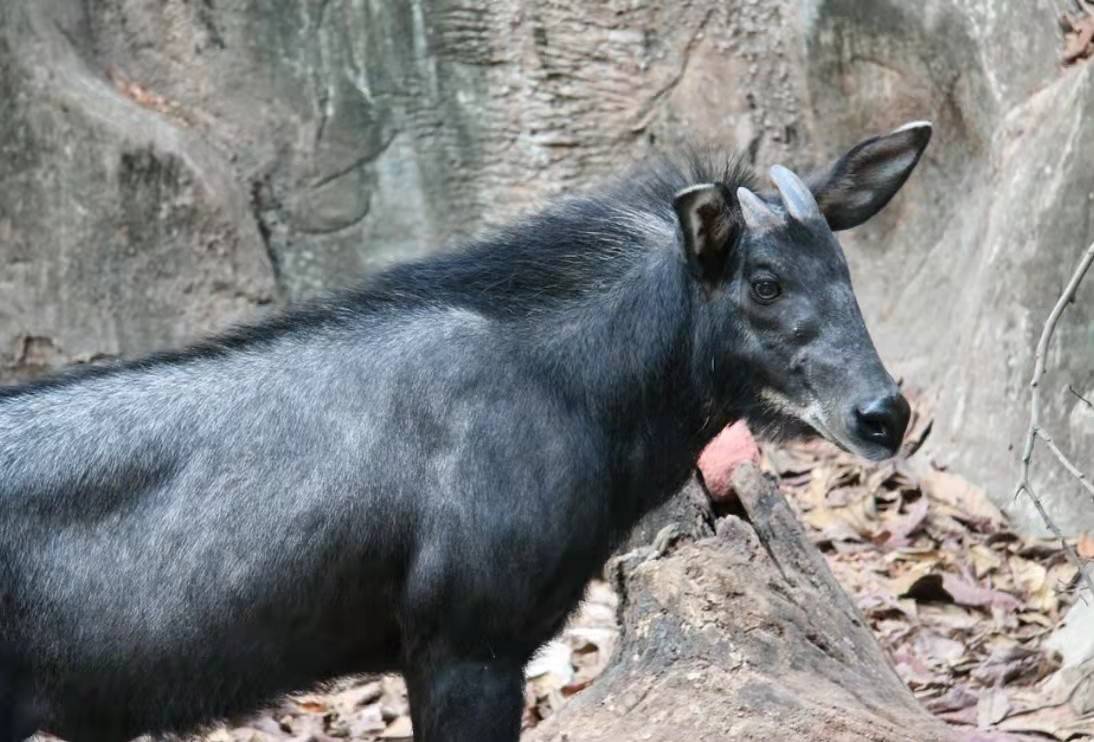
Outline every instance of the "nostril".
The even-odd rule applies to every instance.
[[[881,442],[887,441],[889,437],[889,417],[886,412],[877,408],[856,409],[857,422],[860,432],[867,438]]]
[[[910,414],[910,407],[902,395],[889,395],[855,407],[856,422],[860,435],[866,439],[895,451],[901,443]]]
[[[889,434],[885,419],[874,413],[859,413],[859,423],[862,430],[869,438],[887,438]]]

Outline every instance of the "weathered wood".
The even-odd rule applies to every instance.
[[[647,514],[633,529],[626,542],[617,552],[621,556],[637,550],[647,549],[647,553],[653,550],[663,550],[679,537],[697,540],[715,533],[715,518],[710,501],[697,477],[693,476],[675,496],[661,507]]]
[[[715,536],[692,540],[693,524],[680,522],[677,532],[683,534],[669,545],[664,527],[658,548],[639,548],[618,559],[612,566],[621,598],[622,639],[614,663],[592,687],[527,736],[535,742],[630,742],[634,740],[856,740],[926,742],[951,738],[945,726],[925,713],[891,668],[875,638],[806,535],[777,488],[750,464],[742,466],[733,480],[747,512],[747,520],[729,514],[718,521]]]

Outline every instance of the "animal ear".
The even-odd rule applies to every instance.
[[[709,183],[692,186],[676,193],[673,202],[683,236],[683,246],[688,263],[706,286],[712,287],[724,277],[725,264],[731,249],[738,237],[741,223],[740,210],[733,195],[721,184]]]
[[[810,176],[807,182],[832,231],[846,230],[863,223],[882,209],[903,185],[919,161],[931,138],[932,126],[929,122],[921,121],[907,124],[886,135],[870,138],[858,144],[828,168]]]

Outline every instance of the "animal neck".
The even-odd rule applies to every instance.
[[[587,408],[612,443],[613,469],[620,488],[617,497],[621,507],[633,509],[632,520],[673,494],[689,476],[699,452],[726,422],[714,403],[716,391],[708,357],[698,349],[708,347],[695,323],[696,302],[701,301],[683,260],[666,249],[654,250],[593,301],[562,310],[540,325],[540,342],[573,401]]]

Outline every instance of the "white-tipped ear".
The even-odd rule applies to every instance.
[[[918,121],[913,121],[905,124],[892,131],[891,134],[895,134],[915,129],[921,129],[932,130],[933,126],[932,122],[925,120]]]
[[[882,209],[903,185],[919,161],[931,138],[933,127],[929,121],[915,121],[906,124],[883,136],[869,138],[857,145],[823,171],[811,174],[807,179],[814,196],[833,231],[852,228],[864,222]]]
[[[775,165],[769,170],[770,175],[778,190],[789,215],[798,222],[803,222],[824,218],[812,193],[808,187],[798,176],[788,169],[780,165]]]
[[[758,232],[770,231],[778,228],[781,224],[780,218],[756,194],[744,187],[739,187],[736,192],[745,224],[751,231]]]

